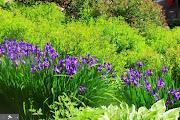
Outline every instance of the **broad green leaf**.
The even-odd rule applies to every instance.
[[[161,114],[165,112],[166,108],[164,100],[160,100],[158,101],[154,104],[152,106],[150,109],[150,111],[157,111],[158,114]]]
[[[176,108],[172,109],[167,111],[168,112],[163,113],[162,117],[163,119],[164,120],[178,120],[180,112],[180,108]]]

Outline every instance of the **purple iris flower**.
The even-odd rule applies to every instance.
[[[79,89],[80,94],[83,94],[86,90],[87,89],[85,85],[84,84],[80,86]]]
[[[0,45],[0,56],[4,54],[5,53],[5,49]]]
[[[130,79],[131,83],[135,85],[135,86],[139,86],[140,85],[139,81],[141,77],[141,73],[139,71],[132,68],[129,70],[129,74],[128,72]],[[128,76],[128,75],[127,74],[127,76]]]
[[[145,87],[148,92],[151,90],[151,85],[146,79],[145,83]]]
[[[60,73],[60,71],[56,65],[54,65],[53,70],[54,73]]]
[[[174,93],[174,99],[179,100],[180,100],[180,90],[176,90]]]
[[[171,89],[167,92],[172,95],[175,100],[180,100],[180,90],[175,90]]]
[[[31,73],[35,73],[37,70],[36,66],[35,65],[31,65]]]
[[[142,75],[140,71],[136,71],[136,73],[135,73],[137,78],[139,79],[143,76]]]
[[[87,55],[87,56],[83,58],[81,56],[80,59],[82,64],[86,64],[90,66],[91,67],[95,65],[98,61],[98,59],[94,56],[90,56],[90,54]]]
[[[102,65],[98,65],[98,69],[97,67],[98,72],[102,71],[103,67]]]
[[[168,70],[166,66],[163,66],[161,71],[163,72],[161,73],[167,73]]]
[[[47,43],[44,48],[44,51],[48,52],[51,48],[51,44],[49,43]]]
[[[143,65],[142,61],[138,61],[136,64],[140,67],[144,66]]]
[[[50,62],[46,59],[48,58],[44,58],[43,60],[43,64],[42,62],[44,68],[49,68],[50,66]]]
[[[93,66],[98,62],[96,61],[98,61],[96,57],[92,56],[94,57],[89,58],[88,64],[92,67]]]
[[[123,76],[125,75],[121,75],[120,77],[123,82],[127,85],[130,85],[130,82],[128,78],[126,77]]]
[[[63,68],[65,65],[65,61],[60,59],[59,59],[58,63],[60,68]]]
[[[166,107],[168,105],[173,105],[174,104],[174,100],[173,100],[168,96],[165,103]]]
[[[80,57],[80,59],[82,63],[83,64],[87,64],[87,59],[82,57]]]
[[[154,97],[155,101],[158,101],[160,98],[158,94],[157,94],[155,90],[152,90],[152,94]]]
[[[109,71],[111,71],[111,64],[109,63],[104,63],[104,68],[108,70]]]
[[[159,78],[159,80],[157,82],[157,88],[159,89],[165,86],[165,84],[163,80],[163,78]]]
[[[44,48],[44,51],[46,55],[50,56],[52,60],[56,59],[58,56],[58,54],[55,50],[51,45],[50,43],[47,43]]]
[[[78,68],[78,62],[76,58],[74,57],[70,58],[72,57],[66,56],[65,63],[66,74],[68,75],[72,75],[76,73]]]
[[[111,64],[109,63],[107,63],[107,70],[110,71],[111,69]]]
[[[153,74],[151,69],[147,69],[149,70],[146,70],[145,75],[150,76]]]

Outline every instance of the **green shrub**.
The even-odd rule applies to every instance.
[[[98,0],[100,1],[95,1],[88,3],[90,4],[90,8],[93,8],[93,11],[99,13],[100,15],[111,16],[123,16],[128,23],[133,26],[137,27],[141,27],[147,22],[151,22],[156,24],[157,25],[165,25],[166,23],[165,18],[163,14],[162,9],[159,5],[155,3],[151,0],[143,0],[145,1],[139,0],[120,0],[122,1],[114,0]],[[85,8],[86,10],[86,5]]]
[[[14,4],[13,8],[12,6],[11,8],[12,12],[14,10],[16,11],[26,18],[34,22],[40,23],[38,22],[42,21],[46,22],[51,23],[52,26],[55,27],[55,25],[61,24],[61,23],[65,22],[65,18],[64,14],[60,11],[57,5],[53,3],[45,3],[37,2],[36,4],[27,6],[28,5],[18,4]]]
[[[139,0],[97,0],[55,0],[49,1],[51,0],[45,0],[51,2],[55,2],[59,4],[64,10],[66,14],[67,15],[74,18],[79,18],[79,17],[83,19],[89,17],[95,17],[103,15],[106,16],[110,17],[113,16],[123,16],[128,23],[133,26],[138,27],[143,27],[144,23],[149,22],[155,23],[157,25],[166,25],[166,22],[164,14],[161,7],[157,4],[151,0],[143,0],[145,1]],[[24,3],[30,3],[34,4],[35,2],[40,0],[23,0]],[[22,0],[18,0],[16,1],[20,1]]]
[[[11,38],[25,39],[42,47],[45,43],[50,42],[58,49],[60,49],[69,54],[76,55],[85,55],[89,53],[96,56],[102,60],[110,62],[115,66],[116,70],[122,71],[126,68],[130,66],[136,61],[140,59],[147,63],[149,67],[155,67],[159,68],[165,63],[166,59],[164,52],[159,52],[169,49],[169,45],[167,44],[167,40],[163,43],[163,40],[158,40],[154,37],[153,45],[149,45],[148,41],[153,38],[149,36],[155,36],[155,32],[147,29],[147,35],[143,37],[138,33],[138,30],[132,28],[124,21],[122,17],[113,17],[109,18],[101,17],[95,20],[95,19],[87,17],[88,23],[83,21],[75,21],[67,22],[63,14],[54,3],[38,3],[38,4],[30,6],[19,4],[12,5],[8,11],[1,8],[0,11],[1,16],[0,17],[3,20],[0,24],[0,37],[2,38],[6,37]],[[171,44],[177,48],[175,44],[178,37],[178,32],[171,36]],[[162,29],[169,34],[169,30],[159,27],[159,29]],[[158,45],[161,41],[163,44],[160,47]],[[166,64],[170,64],[168,59]]]
[[[95,55],[99,58],[112,63],[118,70],[123,70],[123,67],[140,59],[145,59],[151,66],[154,63],[159,63],[159,55],[149,47],[145,43],[145,38],[139,35],[137,31],[129,26],[122,18],[110,18],[106,21],[105,18],[100,18],[96,21],[92,19],[90,20],[89,24],[82,22],[77,22],[73,21],[64,25],[64,19],[63,15],[53,3],[52,5],[46,4],[38,4],[35,6],[30,7],[21,5],[12,6],[10,11],[8,11],[1,9],[1,19],[3,20],[0,24],[0,37],[3,38],[5,37],[10,38],[26,39],[31,42],[38,44],[42,47],[45,43],[50,42],[58,49],[59,48],[69,54],[81,55],[85,55],[89,53]]]
[[[166,62],[169,66],[171,65],[173,72],[173,79],[178,80],[179,75],[177,71],[180,69],[179,55],[180,43],[180,31],[179,27],[172,29],[159,27],[151,24],[152,25],[148,25],[144,30],[144,32],[143,36],[146,37],[146,44],[147,44],[153,49],[159,53],[162,57],[162,60]]]

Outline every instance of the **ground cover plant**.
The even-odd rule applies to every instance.
[[[160,6],[149,0],[142,1],[138,0],[126,1],[112,1],[106,2],[102,0],[94,2],[74,0],[70,2],[67,0],[67,6],[62,6],[62,4],[66,5],[65,1],[56,1],[56,3],[40,2],[29,1],[25,4],[21,2],[5,1],[0,1],[0,99],[0,106],[9,104],[12,109],[8,112],[16,112],[20,113],[20,117],[25,120],[48,119],[68,119],[77,120],[90,119],[94,120],[125,119],[135,119],[139,120],[156,119],[168,119],[176,120],[179,118],[180,96],[179,71],[180,67],[179,56],[180,31],[179,27],[169,29],[166,25]],[[4,105],[3,101],[8,102]],[[2,107],[0,107],[0,112],[2,111]],[[60,2],[60,6],[56,4]]]

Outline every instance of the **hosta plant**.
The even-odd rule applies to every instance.
[[[116,106],[109,105],[111,106],[108,107],[103,107],[104,111],[105,109],[104,115],[103,115],[97,120],[107,120],[111,119],[116,120],[178,120],[179,116],[180,108],[176,108],[166,111],[166,108],[164,100],[160,100],[158,101],[152,105],[150,109],[148,109],[145,107],[140,107],[137,111],[134,105],[131,106],[133,107],[128,107],[128,105],[126,104],[121,104],[120,107]]]
[[[102,106],[97,108],[93,108],[86,106],[79,108],[76,107],[77,103],[76,102],[72,102],[67,96],[61,96],[63,97],[59,97],[59,101],[55,102],[52,106],[51,104],[51,109],[54,115],[52,119],[58,120],[60,119],[79,120],[84,120],[88,119],[95,120],[178,120],[180,108],[176,108],[166,111],[166,108],[164,100],[160,100],[153,104],[150,109],[147,109],[147,108],[143,106],[138,109],[133,105],[131,107],[129,106],[125,103],[120,103],[120,105],[116,105]]]

